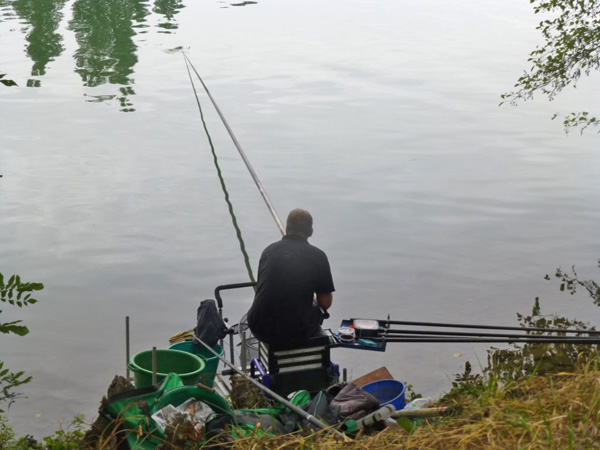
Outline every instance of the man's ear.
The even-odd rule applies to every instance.
[[[288,227],[286,224],[285,230],[285,234],[288,234]]]

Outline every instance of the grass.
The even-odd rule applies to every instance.
[[[571,372],[564,372],[549,376],[529,376],[517,381],[504,381],[492,377],[473,379],[458,384],[440,400],[440,404],[453,407],[457,412],[452,416],[432,421],[421,422],[411,433],[395,428],[386,428],[382,431],[363,433],[346,440],[321,432],[309,434],[299,433],[275,438],[253,437],[229,443],[230,450],[263,449],[322,449],[326,450],[349,449],[368,449],[372,450],[395,449],[413,450],[422,449],[434,450],[439,449],[473,450],[478,449],[558,450],[571,449],[600,449],[600,373],[596,359]]]
[[[282,436],[267,437],[257,429],[242,439],[232,440],[223,435],[206,443],[203,448],[227,448],[231,450],[263,449],[272,450],[295,449],[315,449],[334,450],[341,449],[372,450],[395,449],[411,450],[424,449],[432,450],[443,449],[469,450],[473,449],[560,450],[600,449],[600,373],[599,360],[596,356],[585,363],[580,363],[572,371],[540,376],[531,374],[516,380],[491,374],[479,375],[469,374],[453,384],[452,390],[438,401],[440,405],[451,407],[455,412],[448,417],[416,423],[411,432],[399,427],[363,430],[356,435],[343,438],[324,431],[304,431]],[[21,450],[27,448],[61,450],[74,449],[113,449],[117,431],[114,427],[106,430],[103,438],[93,445],[85,444],[80,422],[74,431],[62,431],[35,444],[23,438],[17,439],[4,421],[0,420],[0,449]],[[180,448],[167,445],[163,448]],[[185,448],[198,448],[192,445]]]

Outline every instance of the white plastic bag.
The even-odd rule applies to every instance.
[[[200,433],[203,432],[206,420],[214,411],[209,406],[202,402],[192,398],[177,407],[170,405],[166,406],[152,415],[152,419],[157,423],[164,433],[168,424],[179,425],[183,423],[191,423],[196,431]]]
[[[410,410],[421,409],[429,407],[433,402],[433,400],[429,397],[425,397],[427,398],[419,398],[415,399],[410,402],[405,406],[404,410]]]

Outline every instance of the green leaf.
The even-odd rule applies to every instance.
[[[7,334],[11,333],[16,334],[20,336],[25,336],[30,332],[26,326],[15,325],[22,322],[21,320],[18,321],[8,323],[0,324],[0,333]]]
[[[409,433],[412,433],[416,430],[416,426],[409,419],[405,417],[402,417],[396,420],[396,421],[399,426],[403,429]]]

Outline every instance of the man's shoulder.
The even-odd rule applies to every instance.
[[[309,243],[310,248],[316,253],[320,254],[324,256],[326,256],[326,254],[323,250],[318,247],[314,245]]]
[[[301,254],[310,255],[316,256],[322,258],[327,258],[326,253],[322,250],[309,242],[305,238],[304,240],[290,239],[284,239],[286,238],[276,241],[270,244],[263,250],[263,254],[268,254],[272,252],[280,249],[284,250],[289,250],[293,249]]]
[[[270,244],[266,247],[264,249],[262,253],[263,256],[273,252],[274,250],[275,252],[277,248],[281,246],[282,241],[277,241]]]

